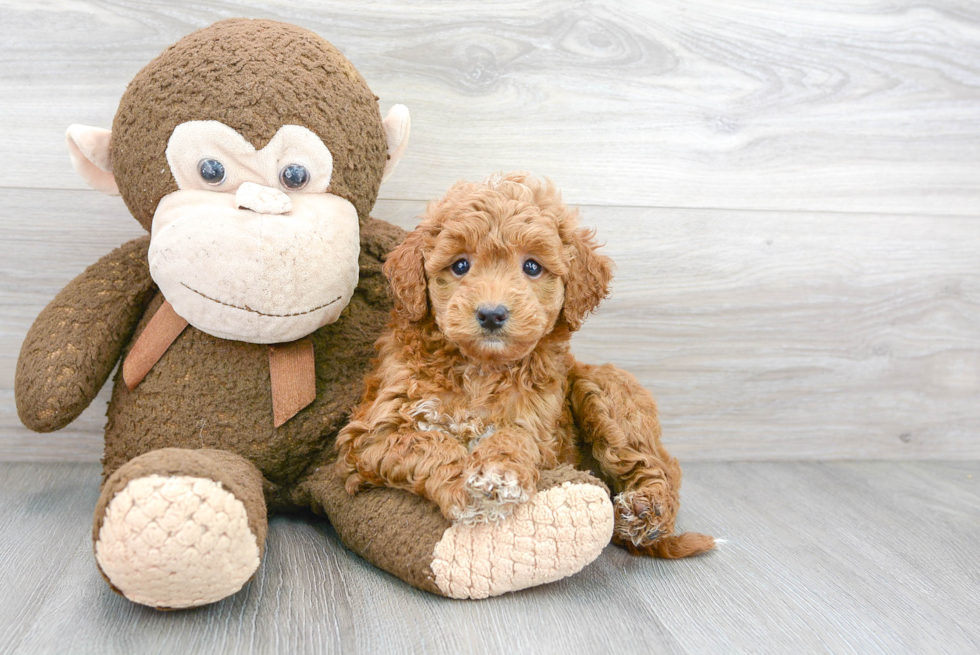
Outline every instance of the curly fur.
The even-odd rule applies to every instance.
[[[442,199],[431,202],[417,229],[388,257],[384,268],[396,301],[388,331],[378,342],[379,357],[361,404],[338,437],[338,467],[351,494],[369,485],[402,488],[434,501],[448,519],[466,522],[494,521],[533,495],[540,471],[564,463],[590,465],[617,492],[615,540],[638,553],[677,558],[713,547],[711,537],[672,536],[680,483],[680,468],[662,446],[654,401],[632,376],[610,366],[592,367],[576,362],[569,351],[570,336],[607,295],[612,275],[612,260],[598,253],[594,233],[579,226],[577,211],[566,206],[553,186],[520,173],[492,176],[482,183],[456,183]],[[478,307],[505,306],[509,315],[501,330],[486,330],[475,317]],[[543,266],[542,274],[533,278],[523,271],[529,257]],[[450,267],[464,257],[470,270],[459,276]]]

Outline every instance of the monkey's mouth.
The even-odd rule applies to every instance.
[[[208,300],[221,305],[257,314],[261,316],[268,317],[283,318],[301,316],[320,310],[331,305],[340,300],[342,295],[328,302],[304,311],[285,314],[279,314],[267,313],[245,306],[240,306],[217,299],[207,295],[181,282],[180,284],[194,293]]]

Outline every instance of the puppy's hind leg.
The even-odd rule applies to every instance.
[[[570,400],[574,418],[583,442],[582,449],[586,456],[590,455],[596,472],[610,484],[616,494],[614,501],[616,520],[613,541],[633,553],[671,559],[685,557],[712,549],[715,545],[713,537],[694,533],[673,535],[679,504],[679,492],[682,478],[680,466],[662,445],[656,405],[653,398],[631,374],[609,365],[599,367],[576,363],[571,372]]]

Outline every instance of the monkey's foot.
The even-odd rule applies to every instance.
[[[260,553],[256,537],[250,530],[245,505],[219,483],[209,479],[184,476],[150,475],[132,480],[108,503],[95,544],[95,554],[99,566],[110,583],[126,597],[134,602],[159,608],[185,608],[211,603],[237,592],[258,568]]]
[[[267,527],[265,502],[262,493],[262,476],[252,463],[235,454],[219,450],[166,448],[146,453],[124,464],[105,481],[95,513],[93,532],[94,548],[98,567],[113,589],[134,602],[162,609],[187,608],[214,602],[238,591],[256,571],[262,555]]]
[[[538,492],[528,501],[517,505],[510,516],[494,523],[471,525],[458,522],[449,527],[435,547],[431,568],[435,584],[442,595],[463,599],[484,598],[555,581],[576,573],[595,560],[610,540],[614,524],[613,509],[606,490],[588,475],[568,468],[542,474]]]

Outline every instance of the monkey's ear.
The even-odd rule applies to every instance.
[[[74,124],[67,129],[66,140],[72,164],[75,169],[91,187],[106,194],[116,196],[120,195],[112,170],[110,156],[110,143],[111,131],[106,129]]]
[[[391,107],[383,122],[387,146],[388,158],[383,173],[382,182],[389,178],[406,148],[409,140],[410,124],[410,115],[407,107],[399,103]]]
[[[418,321],[426,316],[428,309],[427,281],[425,276],[423,250],[424,235],[421,229],[416,229],[408,235],[400,245],[388,254],[383,269],[385,275],[389,280],[391,292],[394,297],[396,310],[411,321]]]

